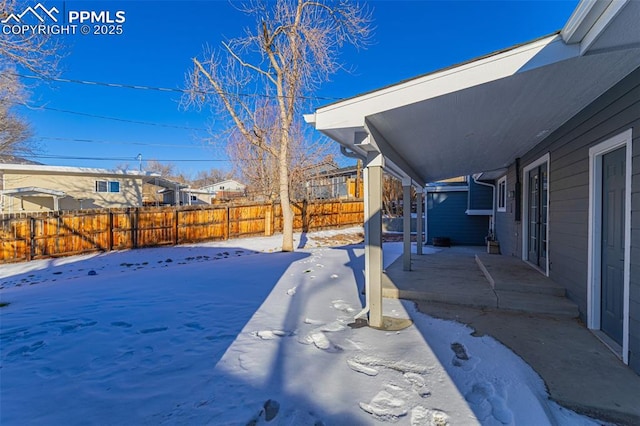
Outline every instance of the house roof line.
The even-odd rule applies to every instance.
[[[550,34],[545,35],[529,41],[524,42],[483,55],[442,68],[441,68],[396,82],[349,97],[317,107],[316,111],[327,110],[346,102],[353,101],[359,98],[366,97],[368,99],[386,94],[391,88],[404,89],[410,83],[420,84],[423,81],[416,81],[433,77],[439,77],[438,74],[444,73],[468,66],[478,66],[477,62],[483,61],[493,57],[500,56],[504,57],[506,53],[529,46],[534,49],[539,42],[561,35],[561,29]],[[374,96],[377,92],[381,92],[378,95]]]
[[[28,164],[0,164],[0,172],[5,171],[22,171],[34,173],[42,173],[71,174],[110,176],[128,178],[139,178],[161,176],[155,172],[137,171],[133,170],[129,171],[115,171],[106,169],[81,167],[63,166],[38,165]]]

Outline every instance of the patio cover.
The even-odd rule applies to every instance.
[[[455,66],[318,108],[314,113],[304,117],[317,129],[343,146],[343,152],[363,158],[369,172],[375,172],[374,181],[366,184],[365,191],[371,194],[380,190],[375,169],[380,166],[403,180],[403,185],[422,187],[427,183],[447,178],[505,168],[534,147],[597,98],[640,66],[640,0],[596,1],[582,0],[561,32],[510,48]],[[380,207],[369,201],[365,231],[378,233],[376,214]],[[365,271],[368,285],[381,268],[377,261],[366,261]],[[369,235],[367,240],[375,245],[378,240],[377,235]]]
[[[39,197],[45,197],[52,196],[54,203],[54,211],[59,210],[58,204],[58,200],[66,196],[66,192],[51,189],[36,187],[22,187],[13,189],[0,191],[0,195],[9,196],[16,198]]]

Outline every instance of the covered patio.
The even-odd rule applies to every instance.
[[[401,259],[395,262],[383,271],[382,284],[382,297],[452,304],[488,310],[495,310],[516,313],[522,313],[559,318],[579,318],[578,306],[566,298],[565,289],[517,258],[489,254],[481,247],[463,247],[444,247],[434,254],[412,257],[412,271],[405,271]]]
[[[59,200],[67,196],[65,192],[57,190],[45,188],[35,187],[24,187],[0,191],[0,195],[3,197],[13,197],[20,200],[29,199],[37,199],[52,200],[51,210],[55,211],[59,211]]]
[[[512,350],[533,368],[543,379],[551,398],[565,407],[598,419],[625,425],[640,424],[640,406],[637,399],[640,394],[640,377],[627,367],[578,320],[578,307],[564,296],[564,289],[520,260],[512,257],[491,255],[481,248],[459,246],[432,250],[430,254],[413,258],[411,271],[404,271],[401,258],[383,270],[382,285],[383,297],[413,300],[421,312],[439,318],[461,322],[473,328],[475,336],[490,335]]]
[[[370,327],[384,328],[382,312],[383,278],[381,257],[382,177],[383,170],[402,180],[404,197],[407,203],[413,186],[417,193],[418,217],[422,217],[422,195],[425,184],[452,177],[482,173],[491,175],[503,170],[542,142],[551,134],[640,66],[640,34],[637,30],[637,20],[640,15],[640,2],[581,1],[562,31],[467,62],[322,107],[305,117],[306,121],[339,144],[345,155],[362,159],[364,163],[365,227],[365,277],[367,288],[367,304],[361,315],[367,315]],[[404,250],[401,269],[409,272],[417,264],[410,251],[410,212],[406,208],[404,219]],[[417,256],[421,254],[422,221],[418,221]],[[411,274],[412,280],[417,280],[421,274]]]

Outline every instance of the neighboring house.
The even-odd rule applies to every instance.
[[[159,190],[158,193],[163,199],[161,205],[200,205],[211,204],[211,196],[208,192],[197,189],[193,189],[187,186],[187,187],[177,189],[167,188]]]
[[[232,179],[228,179],[223,181],[201,187],[199,191],[210,194],[211,198],[218,200],[223,200],[244,197],[246,194],[246,185]]]
[[[146,180],[143,189],[143,204],[146,206],[166,206],[189,205],[196,205],[211,204],[211,196],[208,192],[197,189],[192,189],[189,185],[157,176]]]
[[[365,251],[365,277],[371,302],[370,323],[376,327],[382,324],[380,237],[382,168],[402,179],[404,187],[414,186],[420,194],[426,183],[449,177],[486,172],[477,179],[496,185],[495,231],[503,255],[519,257],[563,287],[579,307],[582,319],[624,362],[640,374],[640,36],[640,1],[582,1],[561,32],[458,65],[320,108],[305,118],[319,130],[341,144],[350,155],[362,157],[366,166],[365,187],[368,195],[365,222],[369,250]],[[403,257],[409,266],[411,255],[406,246]]]
[[[446,238],[451,244],[460,245],[486,245],[486,239],[492,232],[491,218],[493,214],[493,189],[475,181],[471,176],[467,176],[460,182],[437,182],[426,186],[425,213],[425,241],[432,244],[434,238]]]
[[[308,199],[337,199],[362,198],[362,179],[358,175],[358,168],[355,166],[340,168],[332,168],[328,170],[323,170],[309,178],[305,185],[305,197]]]
[[[133,171],[112,171],[104,169],[76,167],[52,166],[37,164],[0,164],[0,213],[36,212],[98,208],[142,206],[142,183],[154,175],[148,173]]]

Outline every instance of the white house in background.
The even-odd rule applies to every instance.
[[[201,187],[199,190],[203,191],[211,195],[211,198],[218,199],[226,199],[242,197],[246,194],[246,185],[232,179],[228,179],[223,181]]]
[[[175,181],[160,176],[156,176],[147,180],[144,185],[143,192],[143,204],[146,206],[167,206],[211,204],[211,196],[208,192],[198,189],[192,189],[189,185]]]
[[[143,184],[158,175],[154,173],[134,171],[114,171],[96,168],[53,166],[37,164],[0,164],[0,213],[38,212],[100,208],[134,207],[142,205],[143,195]]]
[[[363,159],[365,166],[365,273],[368,305],[361,315],[368,313],[370,326],[383,327],[382,307],[381,210],[382,168],[402,179],[405,198],[409,198],[411,185],[417,189],[419,207],[425,183],[467,174],[497,188],[492,218],[503,255],[518,257],[563,287],[579,308],[582,319],[623,361],[640,374],[640,26],[640,1],[626,0],[581,1],[561,32],[319,108],[304,119],[341,145],[344,153]],[[409,227],[405,226],[404,270],[411,270]]]
[[[198,205],[211,204],[211,194],[203,190],[190,188],[188,185],[184,187],[174,188],[164,188],[159,190],[158,193],[162,200],[161,205]]]

